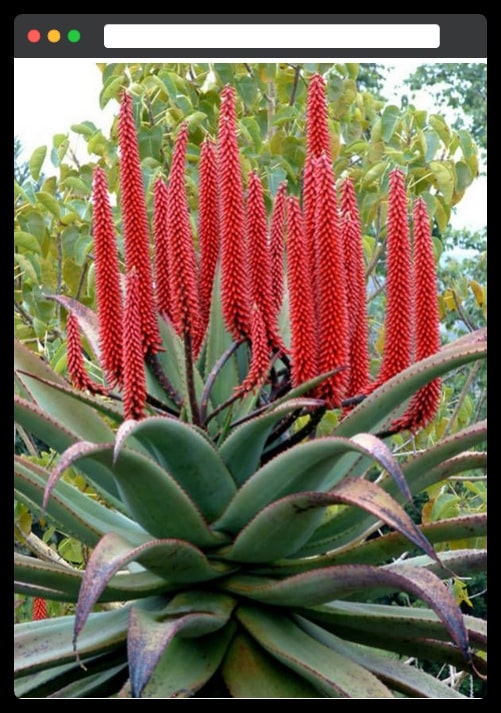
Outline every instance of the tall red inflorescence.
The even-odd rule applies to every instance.
[[[155,288],[157,309],[160,314],[172,320],[171,301],[171,278],[170,263],[171,259],[168,238],[168,187],[164,180],[158,176],[154,184],[154,213],[153,228],[155,252]]]
[[[93,226],[96,292],[98,322],[99,328],[100,360],[108,382],[112,387],[122,382],[123,369],[122,362],[122,342],[121,333],[117,326],[122,324],[123,309],[120,271],[112,211],[109,199],[106,175],[102,167],[97,167],[94,172],[93,189]]]
[[[332,156],[330,136],[328,124],[328,117],[326,87],[325,79],[319,74],[316,74],[311,77],[308,87],[307,108],[307,124],[306,131],[307,153],[315,158],[319,158],[324,153],[330,162],[332,160]]]
[[[316,195],[314,161],[324,153],[331,163],[332,159],[331,144],[328,123],[326,84],[324,78],[319,74],[314,74],[308,86],[306,129],[306,156],[303,174],[303,184],[302,191],[308,261],[312,284],[316,286],[318,280],[315,243]],[[317,296],[315,292],[315,308],[318,312]]]
[[[346,179],[343,183],[341,189],[341,227],[346,279],[346,292],[349,323],[349,381],[346,393],[347,397],[353,397],[364,394],[370,385],[370,363],[368,329],[368,321],[366,301],[366,286],[362,234],[357,202],[353,183],[351,179]]]
[[[251,318],[248,282],[249,278],[246,259],[244,194],[237,138],[234,88],[228,84],[222,91],[218,133],[218,161],[220,181],[221,249],[221,293],[223,317],[228,329],[236,339],[249,338],[251,334]]]
[[[291,369],[293,387],[312,379],[319,374],[317,363],[317,357],[316,328],[312,286],[309,277],[303,217],[298,199],[291,195],[287,200],[286,220],[287,224],[288,278],[291,342]]]
[[[246,222],[248,259],[250,278],[250,288],[252,304],[257,306],[264,323],[270,350],[278,350],[284,353],[285,349],[278,328],[277,318],[278,314],[273,301],[270,247],[268,241],[266,211],[262,184],[256,172],[250,172],[248,179],[247,189]]]
[[[168,212],[168,240],[170,249],[171,297],[172,318],[175,329],[181,335],[190,337],[193,352],[196,356],[200,349],[203,337],[198,288],[198,269],[190,221],[185,182],[185,164],[188,139],[188,127],[184,122],[177,133],[170,172],[168,194],[169,203]]]
[[[124,91],[120,107],[118,132],[120,153],[120,176],[121,198],[125,253],[126,272],[137,271],[141,285],[140,298],[140,314],[143,352],[152,354],[161,350],[162,344],[156,317],[153,291],[148,222],[141,167],[138,141],[133,113],[131,97]]]
[[[68,313],[66,328],[67,330],[67,365],[68,371],[71,381],[75,388],[95,394],[106,394],[106,390],[99,384],[90,378],[85,368],[85,364],[83,356],[78,319],[72,311]]]
[[[378,386],[410,366],[412,359],[413,322],[412,305],[412,275],[411,252],[407,208],[408,210],[404,175],[400,169],[394,169],[390,174],[387,227],[387,242],[386,247],[387,259],[385,339],[382,362],[376,381],[372,384],[371,388]]]
[[[126,295],[123,326],[123,358],[124,368],[123,391],[123,406],[125,419],[139,420],[145,416],[146,390],[141,322],[141,293],[142,289],[140,274],[135,268],[126,274]]]
[[[46,600],[40,597],[34,597],[33,600],[32,618],[34,621],[46,619],[47,617],[47,604]]]
[[[220,229],[219,196],[217,161],[217,155],[214,142],[208,136],[203,142],[201,148],[199,182],[199,237],[200,259],[200,303],[203,332],[205,332],[208,326],[213,287],[220,248]]]
[[[348,379],[349,342],[348,333],[348,319],[346,295],[346,280],[336,192],[332,168],[326,153],[315,161],[316,208],[315,225],[315,240],[317,269],[318,339],[318,364],[319,374],[338,368],[341,370],[320,385],[319,392],[326,401],[329,408],[341,407],[341,401],[345,395]]]
[[[287,187],[287,182],[283,181],[279,186],[275,195],[272,212],[270,230],[270,241],[272,294],[276,312],[278,314],[282,306],[284,290],[284,280],[285,230]]]
[[[414,333],[415,361],[420,361],[438,352],[440,348],[440,323],[437,293],[437,278],[430,222],[425,202],[421,197],[414,202],[413,211],[414,238],[413,271]],[[441,381],[437,378],[419,389],[410,401],[407,411],[392,425],[392,429],[407,429],[413,431],[421,429],[433,420],[437,412],[440,400]]]

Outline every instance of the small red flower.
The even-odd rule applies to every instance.
[[[250,337],[251,329],[250,304],[246,256],[244,196],[236,129],[235,94],[233,86],[227,85],[222,91],[218,133],[218,145],[220,188],[221,242],[221,295],[223,316],[227,328],[237,340]]]
[[[161,178],[157,178],[154,185],[154,222],[153,227],[155,251],[155,281],[156,301],[158,312],[162,315],[170,319],[172,318],[171,304],[171,281],[170,264],[171,258],[169,254],[168,229],[168,189],[166,183]]]
[[[341,225],[346,277],[346,290],[349,321],[349,382],[346,393],[349,398],[365,393],[370,383],[370,361],[368,341],[368,324],[366,302],[366,293],[365,272],[361,226],[353,183],[349,178],[343,182],[341,194],[341,205],[342,221]]]
[[[144,355],[142,341],[140,304],[142,287],[139,274],[134,267],[126,276],[126,296],[123,327],[123,361],[124,365],[123,396],[124,419],[139,420],[145,416],[146,386],[144,366]]]
[[[33,609],[32,618],[34,621],[38,620],[42,620],[47,618],[47,604],[46,600],[40,597],[34,597],[33,602]]]
[[[248,179],[246,220],[247,230],[247,242],[251,295],[254,304],[258,307],[265,326],[270,350],[276,349],[284,353],[285,349],[279,333],[277,321],[277,311],[273,302],[270,247],[268,243],[266,213],[262,183],[255,172],[251,172]]]
[[[412,358],[412,326],[413,322],[412,305],[412,270],[410,240],[408,224],[407,203],[404,175],[399,169],[394,169],[390,174],[390,182],[387,227],[387,260],[385,342],[381,367],[376,381],[371,388],[378,386],[410,366]]]
[[[288,282],[290,313],[291,347],[291,366],[293,386],[297,386],[318,376],[316,331],[312,284],[309,278],[303,217],[297,197],[290,196],[287,201],[287,242]]]
[[[140,311],[142,340],[144,353],[155,353],[161,350],[162,343],[156,318],[153,291],[148,222],[143,184],[138,141],[133,114],[131,97],[124,91],[121,103],[119,116],[120,179],[126,270],[130,272],[135,269],[138,273],[141,285],[140,298]]]
[[[275,196],[271,218],[270,239],[271,267],[272,292],[275,309],[278,315],[282,305],[284,288],[284,256],[285,234],[286,201],[287,191],[287,182],[283,181],[279,186]]]
[[[307,107],[306,139],[307,141],[307,153],[314,158],[319,158],[322,154],[326,155],[329,161],[332,161],[332,157],[328,118],[326,87],[325,79],[319,74],[314,74],[310,80],[308,88]]]
[[[168,240],[170,248],[171,298],[172,319],[176,331],[181,335],[189,334],[194,354],[198,354],[203,338],[198,289],[198,270],[189,215],[186,193],[184,172],[188,137],[188,129],[186,124],[182,124],[176,138],[169,179],[168,199]]]
[[[415,361],[420,361],[438,352],[440,348],[440,326],[437,293],[437,278],[430,223],[425,202],[421,197],[414,202],[413,215],[414,228],[413,283],[415,346]],[[441,391],[441,381],[437,378],[424,386],[415,393],[405,414],[392,425],[392,429],[407,429],[415,432],[430,423],[437,413]]]
[[[120,330],[117,330],[117,325],[121,324],[123,313],[120,270],[115,235],[112,211],[109,200],[106,174],[102,168],[98,167],[94,171],[93,194],[93,225],[95,268],[97,310],[99,329],[99,338],[101,354],[101,363],[107,379],[111,386],[121,383],[123,370],[122,363],[122,342]]]
[[[87,373],[83,356],[78,319],[72,312],[69,311],[66,324],[67,332],[67,364],[69,376],[75,388],[95,394],[106,394],[106,390],[102,386],[91,379]]]
[[[339,407],[346,390],[348,377],[347,369],[349,357],[348,318],[346,296],[346,283],[343,248],[341,238],[336,192],[332,169],[328,158],[324,153],[320,158],[315,160],[316,209],[315,224],[315,245],[316,251],[318,302],[318,368],[320,374],[338,368],[343,368],[320,385],[319,392],[326,401],[329,408]]]
[[[213,286],[220,248],[220,231],[219,196],[217,166],[217,156],[214,143],[207,137],[202,144],[200,162],[199,236],[200,252],[200,302],[204,334],[208,325]]]

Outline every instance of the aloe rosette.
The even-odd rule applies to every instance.
[[[338,391],[357,380],[332,380],[346,365],[332,362],[330,371],[303,382],[295,373],[295,347],[307,333],[314,360],[330,348],[313,328],[302,323],[294,275],[288,281],[280,321],[272,299],[257,304],[238,281],[245,278],[246,224],[256,226],[256,207],[237,197],[233,92],[226,87],[222,100],[218,163],[226,222],[219,226],[220,210],[204,213],[206,235],[222,235],[220,256],[216,259],[209,318],[199,312],[198,267],[181,179],[187,127],[181,128],[169,183],[161,203],[165,224],[155,221],[155,232],[163,234],[174,274],[168,299],[173,318],[157,308],[155,329],[149,304],[140,288],[139,256],[145,249],[129,244],[124,303],[123,362],[102,357],[107,345],[101,326],[110,322],[104,293],[95,312],[67,296],[55,297],[76,320],[104,375],[100,390],[75,387],[19,341],[15,345],[15,421],[60,456],[50,470],[24,455],[15,456],[15,496],[34,512],[43,512],[57,530],[83,543],[90,554],[84,568],[15,553],[15,589],[31,597],[74,604],[74,614],[19,624],[15,634],[15,690],[18,697],[245,697],[462,698],[454,687],[407,661],[408,657],[448,664],[475,676],[485,676],[486,622],[462,613],[446,581],[483,570],[486,553],[471,544],[486,533],[485,515],[470,515],[417,526],[406,508],[414,495],[454,474],[485,466],[485,422],[472,425],[401,462],[395,456],[389,436],[401,416],[412,431],[411,399],[450,371],[486,357],[486,336],[482,330],[419,358],[361,394]],[[310,256],[298,202],[287,200],[295,252],[289,267]],[[336,383],[336,405],[345,410],[328,436],[316,437],[316,428],[331,403],[324,384]],[[130,172],[134,157],[126,99],[123,104],[124,164]],[[434,417],[435,401],[422,398],[419,427]],[[71,468],[82,474],[88,487],[83,491],[64,475]],[[410,604],[388,605],[388,594],[407,592]],[[290,322],[282,317],[287,304],[295,305]],[[233,229],[239,252],[229,257]],[[143,211],[143,202],[129,203],[128,211]],[[318,215],[323,194],[312,195]],[[321,294],[311,301],[311,315],[322,300]],[[265,239],[258,247],[267,263]],[[269,326],[280,322],[281,338]]]

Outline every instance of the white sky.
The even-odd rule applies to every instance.
[[[16,58],[14,62],[14,134],[20,138],[24,148],[23,159],[28,158],[34,149],[42,145],[51,146],[53,134],[69,132],[71,125],[87,120],[92,122],[107,135],[117,105],[111,101],[104,110],[100,110],[98,98],[102,88],[101,73],[96,66],[96,60],[86,59],[54,59],[46,58],[36,59]],[[481,229],[487,222],[486,178],[481,176],[467,189],[464,197],[456,207],[450,223],[455,228]],[[377,62],[393,66],[385,93],[390,98],[390,92],[395,88],[396,98],[400,96],[398,88],[404,78],[427,59],[421,59],[417,62],[376,59]],[[77,155],[87,157],[84,137],[71,133],[72,147]],[[434,109],[431,96],[422,90],[414,102],[416,106],[428,110]],[[43,170],[48,176],[51,166],[47,158]]]

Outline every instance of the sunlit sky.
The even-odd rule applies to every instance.
[[[98,98],[102,87],[101,73],[92,59],[36,59],[16,58],[14,64],[14,134],[21,140],[24,150],[22,158],[27,159],[35,148],[42,145],[51,145],[53,135],[57,133],[67,133],[72,125],[86,120],[91,121],[107,135],[116,107],[116,103],[110,103],[104,110],[100,110]],[[481,175],[468,189],[451,218],[453,228],[481,229],[487,222],[486,177]],[[395,60],[388,78],[384,93],[389,99],[400,103],[402,81],[424,61],[412,62]],[[421,90],[412,103],[427,110],[434,110],[432,94]],[[71,133],[72,147],[78,157],[87,157],[86,145],[82,136]],[[51,165],[47,160],[44,171],[49,176]]]

